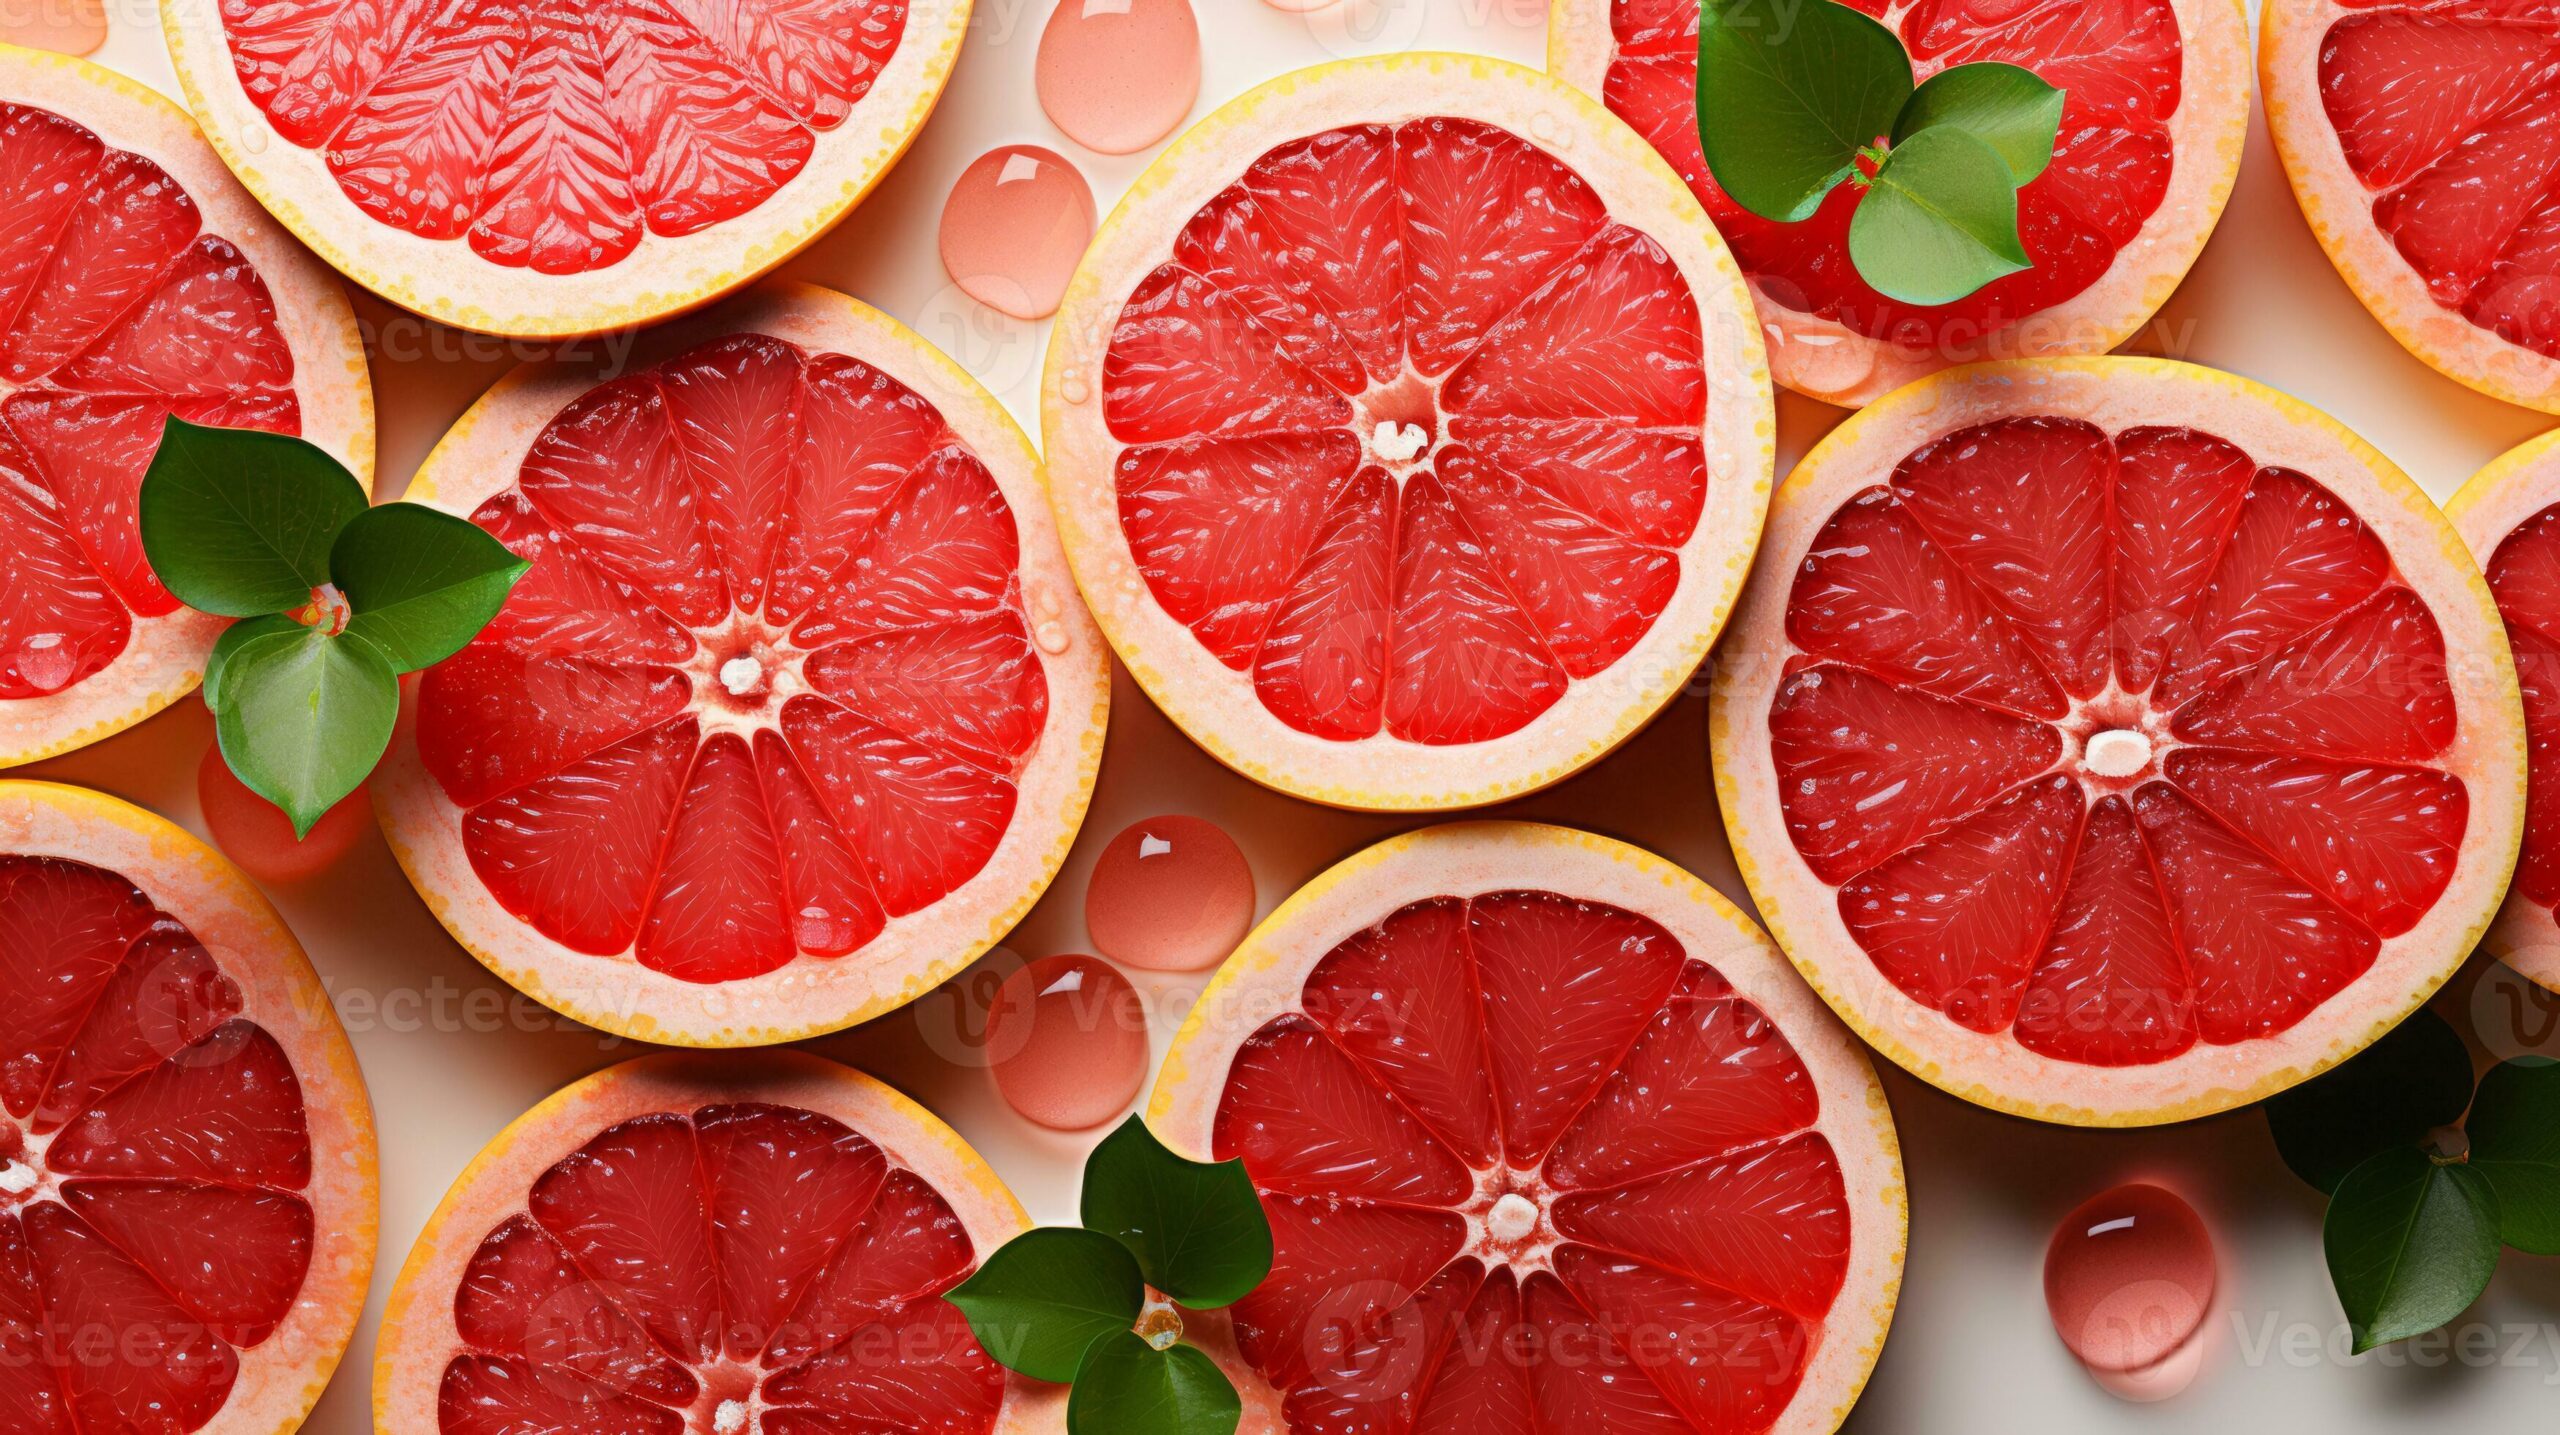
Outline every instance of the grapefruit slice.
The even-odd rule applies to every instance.
[[[778,284],[643,342],[634,372],[552,361],[524,366],[481,399],[430,456],[407,495],[472,519],[535,564],[497,618],[469,647],[412,681],[390,754],[372,786],[393,852],[452,935],[517,988],[580,1020],[630,1037],[686,1045],[762,1044],[833,1030],[906,1002],[967,964],[1010,929],[1058,870],[1096,779],[1108,701],[1108,657],[1076,598],[1041,501],[1038,457],[1001,406],[959,368],[888,317],[825,289]]]
[[[2261,15],[2261,84],[2275,146],[2311,228],[2349,287],[2395,338],[2427,364],[2465,384],[2511,403],[2560,414],[2560,206],[2545,179],[2560,165],[2560,12],[2545,4],[2270,1]]]
[[[1832,1432],[1871,1372],[1891,1319],[1905,1246],[1905,1191],[1891,1115],[1868,1061],[1748,920],[1705,884],[1652,855],[1608,839],[1526,823],[1466,823],[1391,838],[1319,875],[1261,924],[1207,990],[1170,1048],[1148,1117],[1165,1141],[1196,1156],[1243,1159],[1271,1215],[1277,1260],[1264,1285],[1195,1335],[1232,1370],[1247,1398],[1246,1430],[1314,1435],[1390,1432]]]
[[[381,1435],[881,1435],[1052,1435],[1063,1427],[1064,1392],[1011,1377],[978,1346],[964,1317],[940,1297],[1030,1221],[985,1162],[937,1118],[868,1076],[802,1052],[663,1054],[633,1061],[576,1082],[512,1123],[465,1169],[416,1242],[387,1303],[374,1374],[374,1429]]]
[[[2480,573],[2433,503],[2380,454],[2319,412],[2249,381],[2167,360],[2101,358],[1984,364],[1924,379],[1851,418],[1811,452],[1781,489],[1755,576],[1719,667],[1710,720],[1718,794],[1739,865],[1764,917],[1801,971],[1863,1037],[1916,1075],[1978,1104],[2057,1123],[2131,1125],[2180,1120],[2256,1101],[2339,1062],[2403,1019],[2462,962],[2497,907],[2514,861],[2523,805],[2523,731],[2512,666]]]
[[[2560,991],[2560,856],[2560,636],[2560,539],[2560,434],[2544,434],[2495,459],[2454,495],[2445,512],[2481,564],[2504,623],[2522,697],[2529,771],[2520,854],[2508,895],[2484,944],[2495,955],[2544,986]]]
[[[1239,772],[1298,796],[1357,809],[1437,809],[1499,801],[1565,778],[1630,736],[1683,685],[1730,609],[1765,511],[1774,426],[1762,356],[1738,272],[1678,181],[1632,133],[1565,87],[1512,65],[1461,56],[1417,55],[1329,64],[1284,77],[1221,109],[1160,155],[1106,223],[1071,284],[1049,350],[1042,411],[1054,506],[1083,593],[1135,679],[1194,740]]]
[[[0,1149],[0,1408],[21,1435],[148,1431],[179,1435],[270,1435],[297,1427],[325,1387],[355,1328],[370,1277],[376,1238],[376,1144],[366,1090],[331,1002],[291,934],[247,878],[167,821],[109,797],[47,783],[0,781]]]
[[[1846,0],[1901,35],[1919,80],[1951,65],[1994,60],[2026,67],[2066,91],[2065,113],[2052,165],[2019,194],[2020,235],[2034,266],[1949,305],[1918,306],[1887,298],[1863,283],[1847,258],[1847,232],[1860,196],[1844,186],[1802,223],[1773,222],[1742,209],[1715,185],[1702,156],[1695,109],[1698,5],[1681,0],[1552,0],[1548,72],[1599,98],[1648,138],[1690,183],[1752,282],[1777,382],[1815,398],[1853,407],[1948,364],[1987,359],[2104,352],[2134,334],[2165,301],[2201,252],[2235,183],[2248,121],[2250,37],[2238,0],[2072,0],[2068,3],[2018,3],[2014,0]]]
[[[371,395],[361,341],[339,285],[241,192],[182,111],[141,86],[82,60],[0,45],[0,553],[0,768],[26,763],[92,743],[154,714],[194,688],[223,622],[182,607],[152,575],[141,547],[134,500],[167,418],[296,433],[327,449],[369,484],[373,454]]]
[[[191,104],[224,159],[266,206],[343,273],[408,309],[485,333],[556,338],[648,323],[723,295],[791,257],[857,204],[903,153],[936,104],[966,30],[966,0],[223,0],[162,6],[170,55]]]

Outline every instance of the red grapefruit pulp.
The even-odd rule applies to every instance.
[[[361,344],[338,286],[240,192],[181,112],[138,85],[83,62],[0,46],[0,463],[0,694],[0,767],[35,760],[96,740],[158,711],[193,687],[222,623],[181,607],[151,572],[141,547],[135,498],[167,418],[304,435],[370,481],[373,423]]]
[[[613,378],[567,363],[528,367],[481,402],[431,458],[410,494],[468,516],[535,564],[498,617],[468,648],[419,678],[377,793],[395,851],[452,932],[511,982],[574,1016],[624,1033],[695,1045],[758,1043],[835,1028],[913,998],[1000,937],[1056,871],[1090,794],[1107,700],[1106,662],[1074,599],[1039,502],[1037,460],[1003,411],[961,371],[884,316],[824,290],[776,286],[682,331],[654,336],[650,366]]]
[[[1838,429],[1791,476],[1719,675],[1712,720],[1719,796],[1745,878],[1788,953],[1861,1034],[1919,1075],[1972,1100],[2043,1119],[2119,1125],[2179,1119],[2253,1101],[2341,1060],[2401,1019],[2457,966],[2497,905],[2518,839],[2522,739],[2513,672],[2479,573],[2432,503],[2379,455],[2317,412],[2238,378],[2164,360],[2035,360],[1957,370],[1907,388]]]
[[[2132,334],[2166,298],[2204,245],[2237,174],[2248,103],[2247,22],[2234,0],[1848,0],[1893,29],[1909,48],[1916,80],[1957,64],[1996,61],[2026,67],[2066,92],[2064,119],[2051,166],[2019,194],[2020,235],[2034,266],[1948,305],[1918,306],[1887,298],[1864,283],[1847,258],[1847,228],[1861,196],[1849,185],[1835,190],[1813,217],[1790,225],[1753,215],[1726,196],[1705,168],[1695,106],[1699,6],[1686,0],[1555,0],[1551,14],[1549,72],[1602,99],[1660,150],[1694,190],[1750,279],[1771,337],[1771,368],[1782,385],[1851,406],[1946,364],[1982,358],[2105,351]]]
[[[1901,1173],[1890,1116],[1866,1060],[1747,921],[1696,879],[1631,847],[1561,829],[1492,822],[1431,829],[1376,846],[1319,877],[1275,912],[1222,970],[1169,1053],[1149,1119],[1177,1147],[1245,1162],[1275,1228],[1274,1272],[1207,1340],[1244,1377],[1250,1428],[1318,1435],[1393,1433],[1832,1431],[1867,1378],[1890,1319],[1904,1242]]]
[[[1238,770],[1296,794],[1356,808],[1447,807],[1490,801],[1556,781],[1621,741],[1676,691],[1720,623],[1762,510],[1771,425],[1760,352],[1737,275],[1688,198],[1625,128],[1562,88],[1517,68],[1452,55],[1326,65],[1286,77],[1218,111],[1157,160],[1088,251],[1053,337],[1042,407],[1055,504],[1081,587],[1135,677],[1190,735]]]
[[[1048,1435],[1059,1428],[1059,1395],[1012,1379],[979,1347],[959,1311],[940,1297],[1029,1222],[989,1169],[946,1126],[870,1078],[802,1053],[644,1058],[579,1081],[508,1127],[461,1177],[414,1246],[387,1307],[375,1371],[375,1429],[383,1435],[867,1435]]]
[[[122,802],[71,788],[11,781],[0,787],[0,1109],[0,1413],[22,1435],[115,1431],[258,1435],[294,1428],[318,1397],[357,1322],[375,1249],[375,1143],[364,1087],[328,999],[288,931],[243,877],[178,829]]]
[[[783,260],[843,215],[897,158],[938,97],[966,24],[968,0],[402,0],[227,0],[165,7],[172,57],[194,106],[241,179],[325,256],[386,297],[446,320],[508,333],[577,334],[658,317],[720,294]]]

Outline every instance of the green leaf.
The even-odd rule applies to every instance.
[[[230,658],[242,646],[254,639],[278,632],[300,632],[304,626],[283,615],[271,614],[237,621],[223,631],[208,658],[201,689],[202,697],[208,709],[219,712],[223,671]]]
[[[2414,1146],[2431,1130],[2457,1122],[2472,1099],[2472,1069],[2468,1051],[2451,1025],[2430,1009],[2421,1008],[2349,1061],[2266,1101],[2265,1111],[2277,1149],[2287,1166],[2316,1189],[2333,1193],[2349,1171],[2379,1151]]]
[[[2467,1165],[2439,1163],[2416,1147],[2398,1147],[2375,1154],[2346,1175],[2333,1197],[2324,1224],[2323,1243],[2332,1282],[2349,1319],[2357,1352],[2437,1328],[2461,1314],[2486,1287],[2500,1256],[2498,1195],[2485,1176]]]
[[[1142,1277],[1133,1256],[1109,1237],[1081,1229],[1046,1227],[1027,1232],[998,1249],[979,1270],[945,1297],[963,1312],[982,1347],[1002,1365],[1036,1379],[1062,1383],[1074,1378],[1086,1349],[1106,1333],[1130,1334],[1145,1301]]]
[[[226,762],[243,783],[285,812],[299,837],[367,778],[388,746],[399,703],[399,681],[382,651],[363,639],[292,625],[289,631],[268,631],[243,642],[223,663],[216,733]]]
[[[1159,1351],[1133,1332],[1124,1330],[1094,1340],[1076,1371],[1067,1414],[1068,1435],[1231,1435],[1240,1422],[1241,1401],[1232,1383],[1204,1353],[1186,1344]]]
[[[2017,226],[2016,188],[2006,162],[1987,143],[1957,128],[1924,129],[1886,156],[1851,219],[1848,250],[1860,275],[1878,291],[1911,304],[1938,305],[1961,299],[1995,279],[2029,268]]]
[[[1704,156],[1718,184],[1742,206],[1768,219],[1793,222],[1810,216],[1833,187],[1850,176],[1857,154],[1885,136],[1914,89],[1909,60],[1899,39],[1877,20],[1832,0],[1706,0],[1700,22],[1697,114]]]
[[[348,629],[381,647],[398,672],[425,668],[457,652],[495,617],[513,586],[531,567],[484,530],[460,518],[417,504],[396,502],[365,510],[348,523],[334,544],[329,561],[332,578],[354,612]]]
[[[2039,176],[2051,162],[2064,106],[2064,92],[2024,68],[1998,61],[1956,65],[1932,76],[1915,90],[1893,125],[1892,140],[1898,146],[1925,129],[1949,126],[1981,139],[2002,157],[2015,186],[2022,186]]]
[[[308,603],[312,590],[330,581],[329,554],[340,530],[367,507],[368,498],[360,483],[326,452],[299,438],[253,430],[200,427],[171,416],[141,486],[138,509],[142,542],[153,571],[181,602],[206,613],[243,618],[284,611]]]
[[[1095,1148],[1085,1169],[1081,1211],[1084,1226],[1117,1239],[1136,1259],[1147,1283],[1189,1308],[1212,1309],[1232,1304],[1259,1285],[1273,1265],[1273,1240],[1266,1214],[1240,1160],[1212,1164],[1191,1161],[1166,1148],[1139,1117],[1132,1116]]]
[[[2503,1242],[2538,1255],[2560,1254],[2560,1063],[2527,1057],[2496,1065],[2482,1078],[2465,1125],[2471,1168],[2485,1176],[2498,1195]]]

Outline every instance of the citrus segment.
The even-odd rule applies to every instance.
[[[375,1372],[375,1423],[389,1435],[493,1435],[535,1427],[575,1435],[675,1435],[755,1429],[799,1435],[894,1429],[949,1435],[1023,1435],[1059,1429],[1062,1400],[1008,1378],[942,1296],[1029,1222],[992,1173],[947,1127],[864,1075],[801,1054],[779,1052],[725,1060],[660,1056],[626,1064],[576,1083],[509,1127],[460,1178],[418,1241],[392,1295]]]
[[[2494,902],[2520,816],[2508,761],[2521,736],[2504,647],[2486,621],[2486,594],[2426,499],[2376,455],[2317,414],[2242,381],[2176,363],[2097,359],[1976,366],[1917,384],[1844,426],[1791,476],[1716,692],[1713,726],[1720,795],[1747,880],[1793,959],[1849,1021],[1914,1072],[1975,1101],[2047,1119],[2114,1125],[2176,1119],[2255,1099],[2349,1055],[2433,989],[2459,960]]]
[[[0,765],[31,761],[90,741],[156,712],[194,683],[220,624],[181,607],[152,573],[141,546],[135,498],[168,418],[309,437],[370,478],[371,399],[351,315],[335,285],[241,193],[182,115],[147,91],[81,62],[13,50],[0,66],[0,316],[0,534],[13,558],[0,583]]]
[[[2115,0],[2066,6],[1851,2],[1900,36],[1918,81],[1957,65],[1991,61],[2024,67],[2064,91],[2064,111],[2050,165],[2018,192],[2017,227],[2031,266],[1946,305],[1916,305],[1878,293],[1848,260],[1848,229],[1864,192],[1854,184],[1836,187],[1810,217],[1790,224],[1755,215],[1729,198],[1707,170],[1697,126],[1698,7],[1644,0],[1555,0],[1551,14],[1548,71],[1605,102],[1661,152],[1698,197],[1752,284],[1779,383],[1840,404],[1863,404],[1898,384],[1950,363],[2009,355],[2096,352],[2115,346],[2146,321],[2199,253],[2234,182],[2247,115],[2247,29],[2239,7],[2220,0]]]
[[[1459,806],[1555,781],[1643,721],[1722,609],[1732,554],[1748,548],[1769,427],[1756,344],[1729,261],[1657,163],[1603,114],[1536,78],[1481,61],[1424,56],[1326,66],[1283,79],[1215,115],[1163,156],[1088,254],[1052,347],[1043,407],[1062,529],[1086,593],[1140,682],[1194,736],[1240,770],[1299,794],[1359,807]]]
[[[1856,1396],[1889,1318],[1902,1241],[1898,1155],[1873,1072],[1746,922],[1695,880],[1631,848],[1555,828],[1483,823],[1425,830],[1355,856],[1283,904],[1223,969],[1169,1054],[1149,1118],[1177,1147],[1243,1161],[1273,1220],[1273,1275],[1233,1308],[1233,1348],[1211,1347],[1244,1380],[1247,1403],[1299,1432],[1395,1430],[1830,1431]],[[1683,1331],[1677,1353],[1647,1332]]]
[[[172,826],[114,800],[41,783],[0,783],[0,948],[10,953],[0,1054],[0,1310],[15,1357],[0,1380],[0,1403],[30,1432],[139,1429],[257,1435],[299,1424],[342,1354],[362,1305],[374,1244],[374,1144],[369,1107],[351,1052],[301,951],[246,879]]]
[[[574,365],[531,367],[483,402],[431,461],[411,495],[467,515],[535,565],[476,641],[417,680],[382,802],[397,851],[451,928],[511,981],[585,1019],[674,1041],[730,1043],[839,1026],[906,999],[992,941],[1054,871],[1091,783],[1107,678],[1098,645],[1063,598],[1067,583],[1036,499],[1037,461],[985,393],[888,320],[821,290],[776,289],[659,344],[653,364],[599,383]]]
[[[440,317],[508,333],[574,334],[657,317],[716,296],[777,263],[843,215],[895,160],[939,94],[968,14],[966,0],[611,0],[571,9],[519,0],[283,0],[227,0],[167,12],[172,54],[192,101],[246,184],[333,261],[389,297]]]

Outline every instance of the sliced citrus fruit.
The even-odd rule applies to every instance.
[[[1909,50],[1916,80],[1955,65],[1994,60],[2027,68],[2065,91],[2065,112],[2051,165],[2018,195],[2020,238],[2034,265],[1948,305],[1921,306],[1890,299],[1865,284],[1849,261],[1846,235],[1862,192],[1842,185],[1810,219],[1782,224],[1747,212],[1716,185],[1703,160],[1695,104],[1699,5],[1682,0],[1552,0],[1548,71],[1596,97],[1647,137],[1686,179],[1730,244],[1757,297],[1776,381],[1810,396],[1854,407],[1948,364],[1986,359],[2104,352],[2130,336],[2162,305],[2200,253],[2235,183],[2247,124],[2250,80],[2248,23],[2238,0],[2073,0],[2069,3],[2017,3],[2013,0],[1845,0],[1895,30]]]
[[[2255,1101],[2343,1060],[2402,1019],[2460,965],[2497,907],[2514,860],[2523,806],[2523,729],[2512,665],[2480,573],[2434,504],[2380,454],[2316,410],[2243,379],[2172,361],[2104,358],[1975,365],[1922,380],[1857,414],[1815,447],[1781,489],[1755,577],[1720,660],[1710,720],[1718,795],[1740,867],[1771,929],[1812,984],[1880,1051],[1950,1093],[2015,1114],[2074,1124],[2130,1125],[2183,1119]]]
[[[2446,505],[2446,513],[2482,566],[2504,624],[2523,702],[2529,772],[2520,854],[2508,895],[2485,944],[2496,955],[2546,987],[2560,991],[2560,851],[2560,433],[2549,433],[2521,445],[2480,470]]]
[[[1003,409],[959,368],[888,317],[825,289],[777,284],[647,340],[629,373],[552,360],[523,367],[480,400],[431,455],[407,495],[472,519],[535,565],[474,643],[413,681],[375,797],[395,854],[449,931],[508,982],[565,1013],[623,1035],[677,1044],[749,1045],[833,1030],[910,1000],[974,959],[1013,925],[1054,875],[1077,829],[1097,771],[1108,700],[1108,656],[1077,600],[1042,502],[1037,455]]]
[[[511,1124],[464,1170],[414,1245],[386,1307],[374,1374],[374,1429],[381,1435],[880,1435],[1052,1435],[1062,1428],[1063,1391],[1012,1378],[981,1349],[959,1311],[940,1297],[1030,1221],[977,1153],[932,1115],[866,1075],[798,1051],[647,1056],[579,1080]]]
[[[1768,939],[1719,895],[1675,866],[1620,842],[1531,823],[1462,823],[1379,843],[1317,877],[1260,925],[1203,995],[1169,1052],[1148,1116],[1178,1150],[1245,1162],[1275,1229],[1276,1264],[1260,1288],[1195,1334],[1236,1373],[1256,1428],[1320,1435],[1384,1432],[1828,1432],[1837,1428],[1873,1368],[1891,1319],[1905,1246],[1904,1186],[1891,1115],[1866,1057],[1781,960]]]
[[[240,190],[182,111],[141,86],[87,62],[0,44],[0,553],[0,767],[26,763],[96,741],[156,713],[195,687],[223,621],[183,608],[155,578],[141,550],[135,499],[167,418],[296,433],[327,449],[369,484],[373,457],[372,391],[352,313],[338,284]]]
[[[2260,68],[2270,131],[2305,216],[2334,265],[2365,306],[2408,349],[2441,373],[2505,401],[2560,414],[2560,205],[2546,180],[2560,165],[2560,10],[2538,3],[2269,0],[2261,17]]]
[[[174,1435],[270,1435],[297,1427],[325,1387],[356,1326],[371,1273],[376,1237],[376,1142],[366,1090],[331,1002],[291,934],[249,880],[179,828],[114,798],[48,783],[0,781],[0,1153],[0,1410],[18,1435],[153,1431]]]
[[[966,33],[967,0],[223,0],[162,6],[170,55],[190,102],[225,160],[266,206],[335,266],[391,301],[450,323],[506,335],[558,337],[646,323],[723,295],[792,256],[857,204],[903,153],[934,107]]]
[[[1324,65],[1276,80],[1201,122],[1150,166],[1104,227],[1072,283],[1049,349],[1042,416],[1059,525],[1085,596],[1138,683],[1197,741],[1237,771],[1299,796],[1358,809],[1449,808],[1511,797],[1566,777],[1631,735],[1685,683],[1731,607],[1765,509],[1774,428],[1762,356],[1739,273],[1677,180],[1632,133],[1568,89],[1512,65],[1460,56],[1421,55]]]

